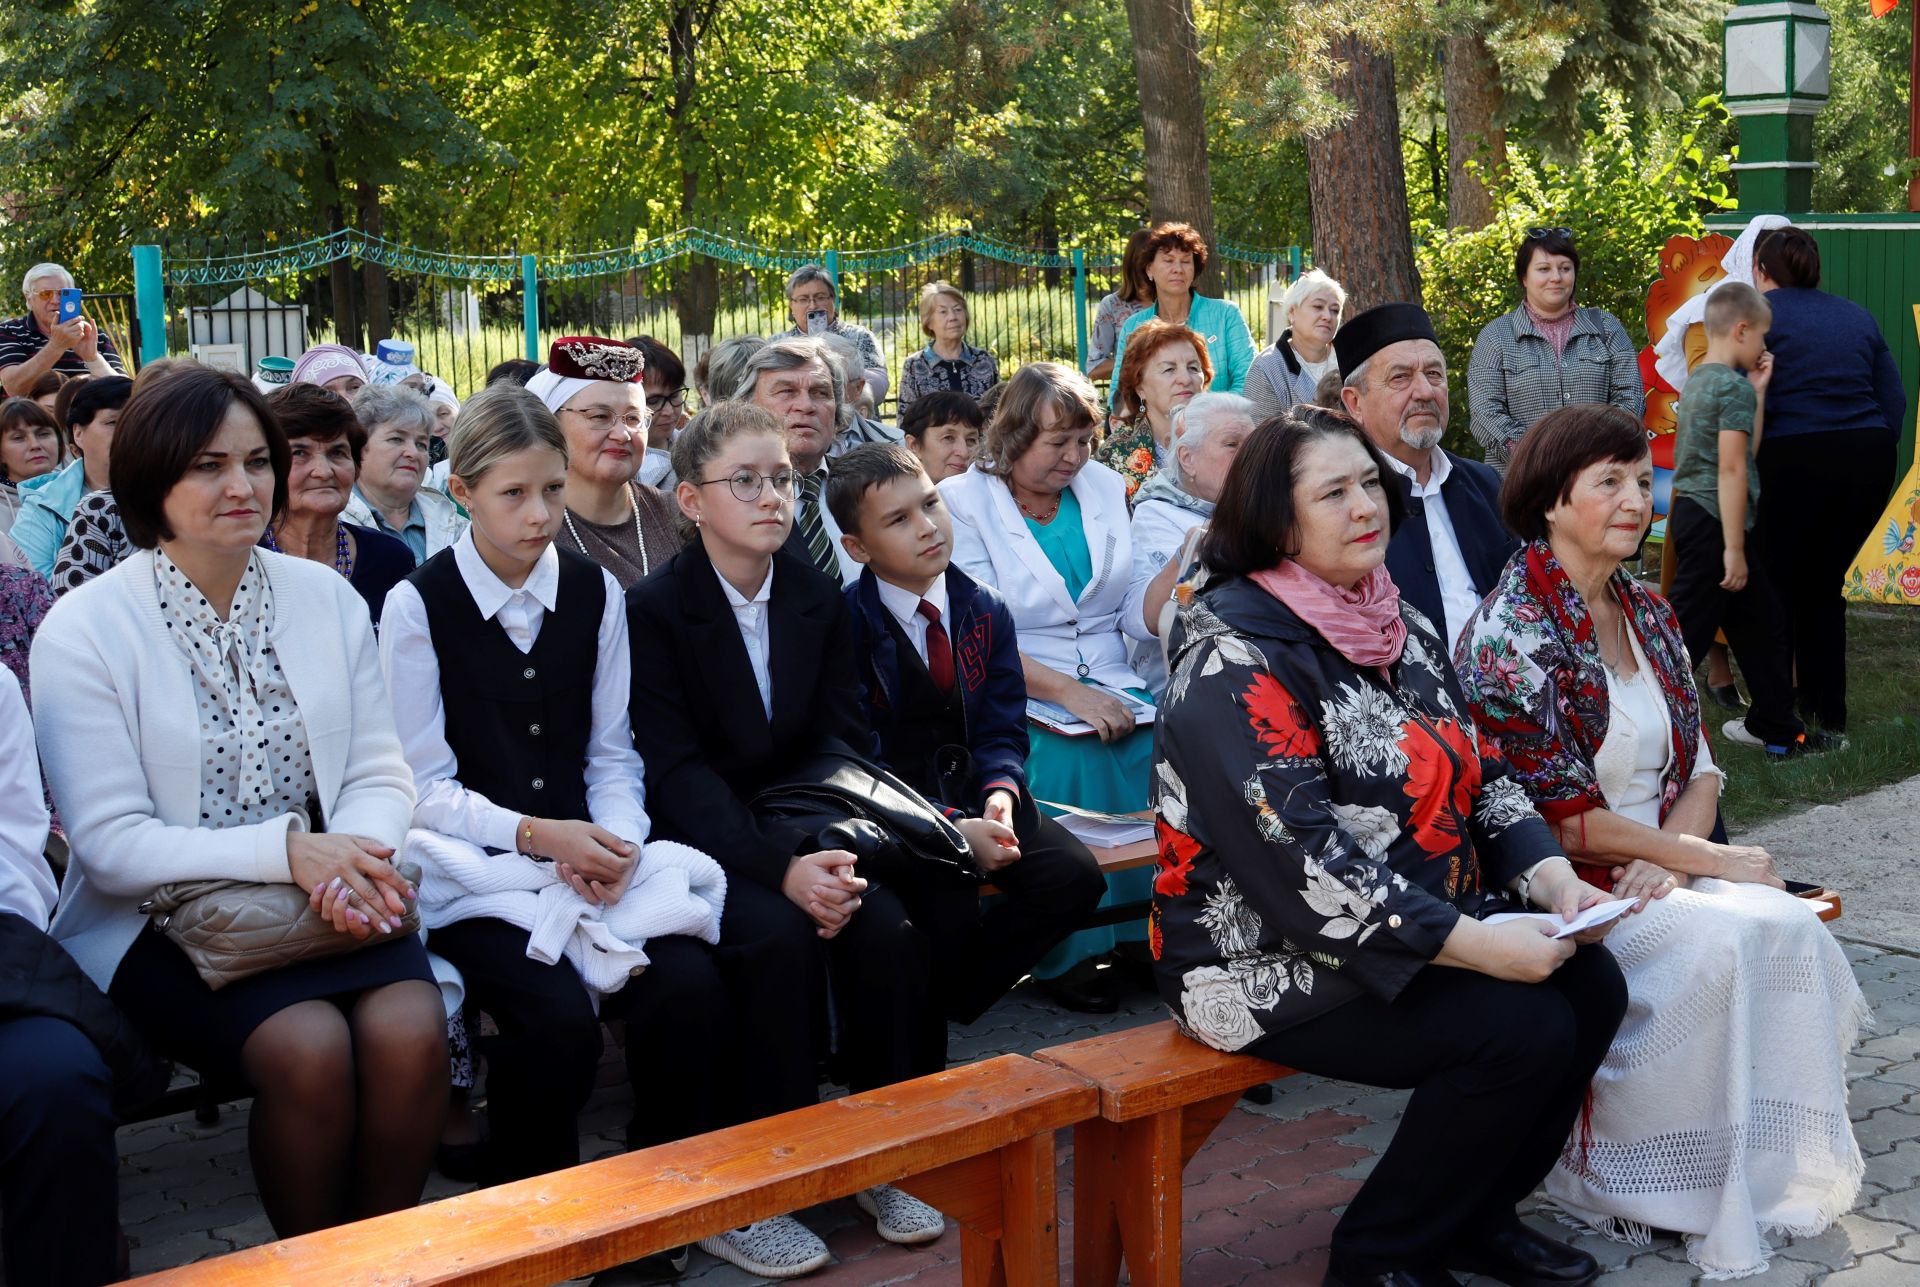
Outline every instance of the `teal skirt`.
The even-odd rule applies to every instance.
[[[1093,736],[1069,737],[1029,724],[1030,750],[1027,766],[1029,789],[1036,799],[1101,812],[1132,813],[1148,807],[1153,753],[1153,726],[1143,726],[1117,744],[1106,744]],[[1117,942],[1146,940],[1148,924],[1144,918],[1132,922],[1078,931],[1061,942],[1030,972],[1034,977],[1047,979],[1059,976],[1084,961],[1110,952]],[[1150,866],[1107,875],[1107,890],[1099,907],[1150,899],[1155,868]]]

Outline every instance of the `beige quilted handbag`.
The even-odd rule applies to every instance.
[[[161,887],[139,905],[154,927],[168,935],[184,952],[210,990],[217,991],[232,982],[300,961],[337,955],[420,931],[418,904],[409,904],[400,929],[393,935],[373,934],[364,940],[338,930],[311,909],[308,893],[295,884],[213,880],[172,883]],[[411,887],[417,890],[422,873],[416,864],[402,862],[396,868]]]

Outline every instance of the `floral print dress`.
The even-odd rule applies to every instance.
[[[1161,992],[1188,1033],[1216,1049],[1237,1050],[1365,994],[1389,1001],[1434,957],[1459,918],[1510,910],[1505,885],[1560,849],[1522,790],[1481,744],[1435,629],[1421,613],[1402,602],[1408,633],[1402,656],[1385,673],[1351,663],[1277,599],[1242,577],[1217,581],[1180,610],[1169,641],[1173,676],[1158,720],[1154,790],[1160,851],[1150,935]]]

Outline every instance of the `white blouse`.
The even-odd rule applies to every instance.
[[[188,660],[196,699],[202,751],[200,821],[214,828],[251,825],[292,813],[305,820],[309,829],[322,830],[306,727],[270,639],[274,620],[274,599],[257,554],[249,558],[224,622],[184,573],[161,550],[154,560],[155,591],[168,631]]]
[[[1595,757],[1595,774],[1609,810],[1650,827],[1660,827],[1661,783],[1672,757],[1672,717],[1637,636],[1627,631],[1637,668],[1633,676],[1624,679],[1604,665],[1611,700],[1607,735]],[[1724,774],[1714,763],[1703,729],[1695,762],[1694,777],[1709,774],[1724,778]]]

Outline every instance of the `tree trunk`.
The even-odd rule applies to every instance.
[[[336,342],[360,352],[364,350],[354,302],[351,261],[345,256],[332,260],[329,269],[331,294]],[[320,142],[324,163],[323,169],[327,201],[325,215],[328,233],[336,233],[344,229],[344,208],[331,140],[323,137]]]
[[[1348,34],[1334,41],[1329,52],[1346,65],[1331,87],[1352,111],[1344,125],[1306,140],[1315,265],[1339,281],[1348,293],[1347,317],[1380,303],[1420,301],[1420,287],[1414,263],[1392,56],[1372,51]]]
[[[701,140],[695,111],[700,33],[695,24],[694,0],[680,0],[674,11],[668,33],[673,95],[667,109],[680,169],[681,186],[679,211],[683,227],[699,225]],[[692,255],[675,276],[673,298],[682,333],[682,357],[690,370],[696,360],[696,353],[710,346],[719,300],[719,263],[704,256]]]
[[[1142,117],[1150,222],[1183,221],[1191,224],[1210,247],[1216,242],[1208,162],[1198,32],[1188,0],[1127,0],[1127,12],[1133,41]],[[1219,295],[1221,275],[1216,252],[1195,284],[1197,293]]]
[[[1446,38],[1443,76],[1448,144],[1448,220],[1451,227],[1481,228],[1493,221],[1491,193],[1482,176],[1505,165],[1506,157],[1504,129],[1498,122],[1504,99],[1497,66],[1479,31]],[[1469,160],[1478,162],[1479,176],[1464,167]]]
[[[388,275],[385,266],[367,260],[362,267],[368,342],[370,349],[392,334]],[[357,184],[357,200],[359,224],[362,231],[372,236],[381,236],[383,229],[382,214],[377,187],[363,180]]]

